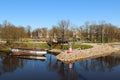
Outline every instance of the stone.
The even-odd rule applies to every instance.
[[[112,47],[109,45],[99,45],[95,44],[94,43],[93,48],[81,50],[78,49],[72,50],[72,54],[68,54],[67,51],[63,52],[62,52],[56,56],[57,59],[63,62],[67,62],[65,63],[69,62],[72,62],[80,60],[82,60],[94,57],[96,56],[97,58],[99,56],[111,54],[113,52],[115,52],[119,50],[120,49]]]

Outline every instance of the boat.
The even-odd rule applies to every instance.
[[[44,60],[42,61],[46,60],[46,57],[44,56],[16,56],[19,58],[25,59],[29,59],[34,60],[32,59],[37,60]]]
[[[39,56],[47,54],[47,53],[48,52],[43,49],[35,49],[21,48],[11,48],[11,53],[12,51],[11,55],[18,56]]]

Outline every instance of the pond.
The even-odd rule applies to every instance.
[[[120,80],[120,58],[113,56],[109,56],[92,59],[84,60],[80,61],[70,64],[66,64],[61,62],[57,60],[56,59],[54,55],[48,53],[45,57],[47,58],[45,60],[41,60],[25,59],[9,56],[0,56],[0,80]]]

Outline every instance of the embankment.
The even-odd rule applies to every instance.
[[[93,46],[93,48],[81,50],[82,49],[75,49],[71,52],[73,53],[67,53],[67,51],[62,52],[56,56],[57,59],[63,62],[67,63],[71,63],[76,61],[81,60],[92,58],[97,57],[108,55],[113,53],[119,51],[119,49],[111,46],[107,44],[89,44]]]

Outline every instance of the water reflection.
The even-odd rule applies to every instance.
[[[109,71],[109,72],[113,70],[113,68],[119,65],[120,63],[120,58],[116,58],[111,56],[105,56],[107,57],[102,57],[94,59],[81,61],[76,63],[78,67],[78,64],[80,69],[81,67],[81,70],[89,72],[90,71],[94,71],[92,72],[97,71],[102,72]]]
[[[19,58],[13,57],[12,58],[9,56],[5,57],[1,57],[0,64],[0,75],[4,74],[6,72],[13,72],[18,68],[23,68],[23,60],[17,59]]]
[[[118,75],[120,72],[120,58],[115,57],[111,56],[102,57],[94,59],[85,60],[76,62],[74,63],[66,64],[60,61],[56,60],[55,56],[50,54],[46,54],[47,60],[43,61],[39,60],[32,60],[32,61],[9,56],[4,57],[0,57],[0,80],[2,79],[5,80],[11,80],[11,79],[16,80],[12,78],[14,77],[13,75],[9,76],[9,77],[9,79],[5,79],[6,76],[4,75],[7,71],[8,72],[10,72],[7,74],[15,73],[16,75],[16,79],[18,80],[22,79],[21,80],[31,79],[38,80],[54,80],[52,79],[59,80],[92,80],[96,79],[99,80],[99,78],[103,80],[105,80],[106,78],[103,78],[105,77],[110,75],[106,74],[109,72],[113,75],[116,80],[120,77],[114,74],[114,72],[117,72]],[[112,80],[111,76],[108,78],[107,79]],[[100,72],[105,74],[104,75],[104,77],[101,76],[103,76]],[[5,76],[2,78],[1,79],[1,75],[3,75]],[[19,72],[22,71],[22,74]],[[20,77],[20,76],[24,76],[25,77]],[[34,67],[33,65],[32,63],[34,63]],[[97,75],[99,76],[94,76]],[[38,66],[39,65],[41,66]]]
[[[112,73],[117,66],[120,66],[119,63],[120,65],[120,59],[118,58],[117,58],[110,56],[105,56],[107,57],[102,57],[94,59],[85,60],[76,62],[74,63],[66,64],[56,60],[55,58],[55,60],[50,57],[49,68],[50,71],[58,71],[56,72],[60,75],[61,79],[62,80],[90,80],[88,79],[87,78],[84,74],[81,73],[88,72],[86,73],[101,72],[110,72]]]
[[[66,64],[57,60],[54,58],[53,59],[53,55],[49,55],[48,62],[48,67],[47,67],[49,71],[56,72],[58,73],[61,79],[59,80],[86,80],[81,74],[77,72],[77,70],[75,66],[75,63]]]
[[[84,76],[80,73],[79,73],[75,64],[76,63],[69,63],[68,65],[68,69],[66,71],[66,76],[64,80],[88,80],[84,77],[86,76]]]

